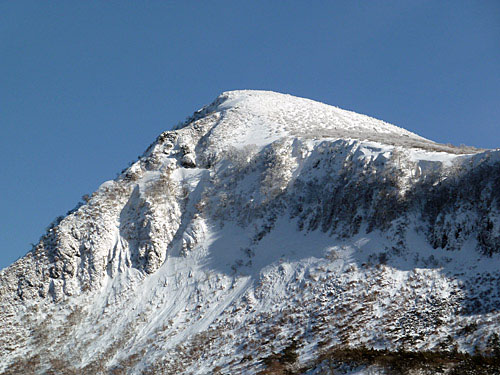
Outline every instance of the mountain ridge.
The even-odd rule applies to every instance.
[[[252,142],[267,144],[282,136],[291,136],[369,140],[387,144],[400,143],[407,146],[427,149],[431,151],[440,151],[461,154],[481,152],[486,150],[468,146],[455,147],[457,146],[439,144],[399,127],[375,118],[312,100],[269,91],[257,90],[236,90],[223,92],[210,104],[197,111],[183,123],[174,129],[180,129],[190,125],[202,116],[210,114],[215,114],[223,117],[229,113],[229,119],[222,118],[214,128],[223,127],[222,132],[229,133],[228,128],[236,122],[241,128],[248,123],[257,125],[258,131],[250,129]],[[259,128],[260,124],[265,124],[265,129]],[[231,116],[235,117],[240,121],[234,121]],[[414,143],[408,143],[411,139]]]

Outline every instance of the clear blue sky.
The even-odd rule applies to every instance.
[[[440,142],[461,143],[490,148],[500,147],[500,0],[444,1],[218,1],[0,1],[0,129],[1,177],[0,268],[4,267],[29,250],[52,220],[72,208],[83,194],[91,192],[143,152],[156,136],[216,97],[222,91],[247,88],[273,90],[310,98],[383,119]]]

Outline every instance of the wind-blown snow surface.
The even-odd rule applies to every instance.
[[[105,182],[86,203],[52,225],[30,253],[0,273],[0,371],[7,373],[149,373],[162,374],[255,373],[265,368],[265,358],[297,341],[297,368],[316,362],[320,353],[335,345],[418,350],[488,350],[488,337],[500,328],[499,264],[500,152],[440,145],[385,122],[305,99],[264,91],[235,91],[222,94],[215,102],[192,115],[179,129],[162,133],[139,160],[123,171],[116,180]]]

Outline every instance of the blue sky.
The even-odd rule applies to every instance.
[[[30,249],[53,219],[73,208],[83,194],[90,193],[141,154],[159,133],[170,128],[223,91],[246,88],[272,90],[310,98],[383,119],[436,141],[492,148],[500,147],[500,3],[496,0],[470,1],[264,1],[66,1],[0,1],[0,141],[1,165],[0,268],[5,267]]]

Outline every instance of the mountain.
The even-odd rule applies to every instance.
[[[436,373],[439,368],[446,373],[497,373],[500,354],[500,230],[500,151],[438,144],[396,126],[372,118],[313,101],[267,91],[234,91],[221,94],[213,103],[196,112],[175,130],[162,133],[140,158],[63,217],[56,219],[29,253],[0,273],[0,374],[221,374]]]

